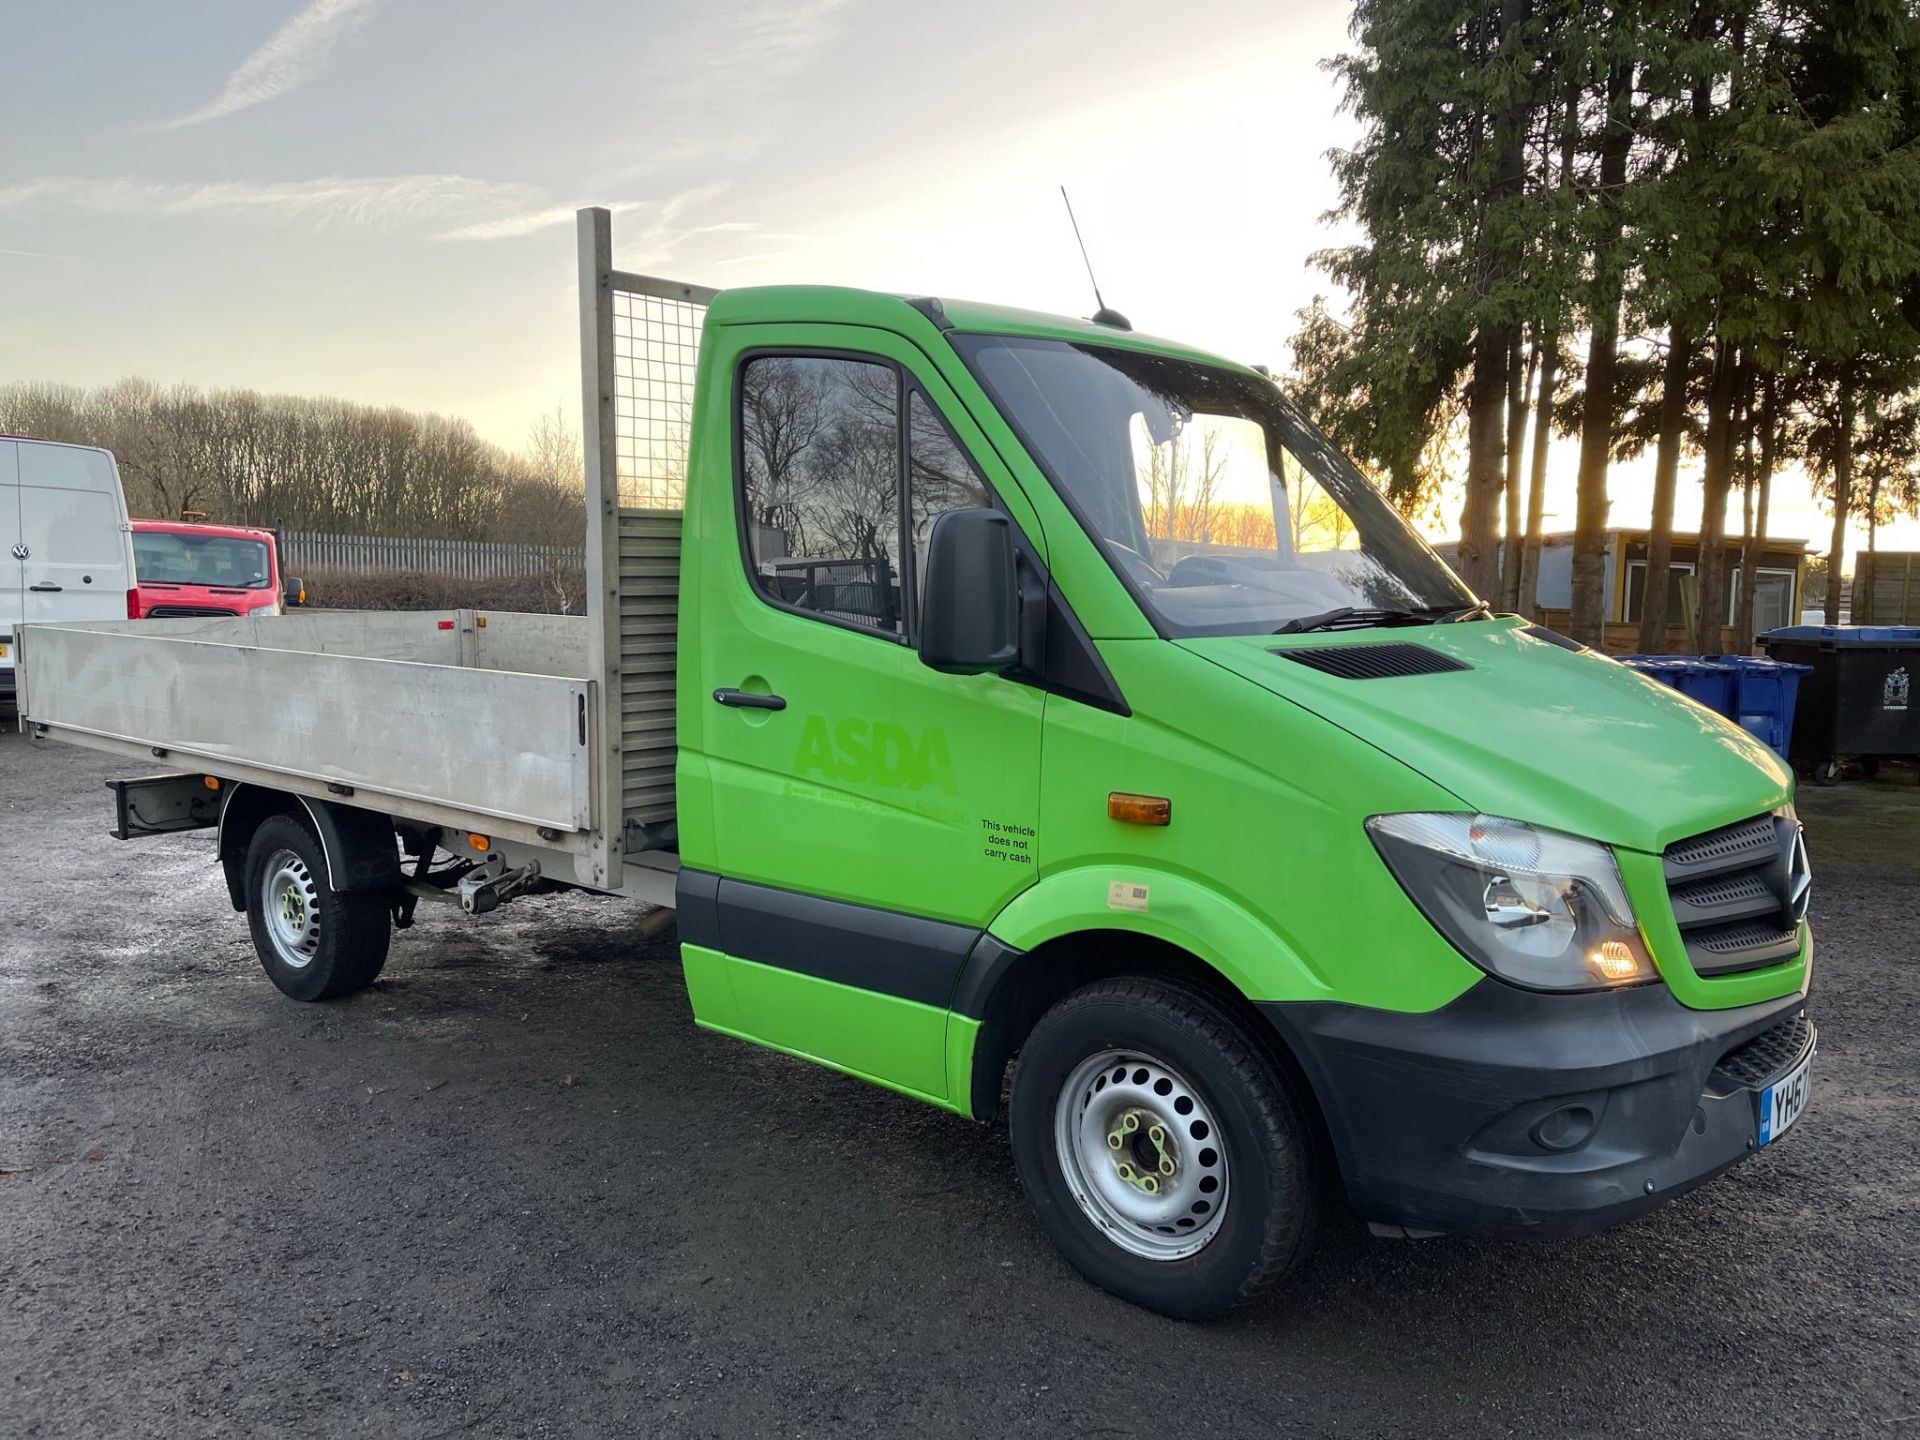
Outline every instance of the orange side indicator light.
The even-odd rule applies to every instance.
[[[1107,803],[1107,813],[1111,819],[1127,823],[1154,826],[1170,825],[1171,803],[1169,798],[1122,792],[1110,792]]]
[[[1632,978],[1639,969],[1638,961],[1629,947],[1620,941],[1609,939],[1588,954],[1588,962],[1602,978],[1612,982]]]
[[[490,839],[484,835],[476,833],[469,833],[467,839],[470,849],[480,853],[487,853],[490,849]]]
[[[218,791],[221,786],[221,781],[216,777],[209,775],[203,777],[203,785],[210,791]]]

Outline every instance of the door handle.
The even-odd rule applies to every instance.
[[[733,688],[718,688],[713,693],[713,700],[725,706],[773,711],[783,710],[786,706],[784,698],[777,695],[746,692]]]
[[[41,593],[58,593],[64,590],[62,586],[55,584],[38,583],[29,587],[30,592]]]

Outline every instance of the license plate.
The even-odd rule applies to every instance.
[[[1762,1092],[1759,1098],[1758,1144],[1763,1146],[1776,1139],[1795,1123],[1805,1109],[1810,1097],[1812,1053],[1810,1052],[1791,1073]]]

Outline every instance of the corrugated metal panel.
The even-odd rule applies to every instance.
[[[682,511],[622,509],[619,513],[619,586],[623,816],[627,820],[653,826],[673,818],[675,746],[674,716],[675,648]]]

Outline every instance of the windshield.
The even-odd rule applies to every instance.
[[[1474,597],[1343,455],[1267,381],[1220,367],[1137,351],[1058,341],[976,335],[952,337],[962,356],[1163,633],[1176,636],[1255,633],[1436,618],[1474,605]]]
[[[269,587],[268,550],[265,542],[221,535],[188,535],[164,532],[137,532],[133,535],[137,576],[140,583],[190,585],[229,588],[263,589]]]

